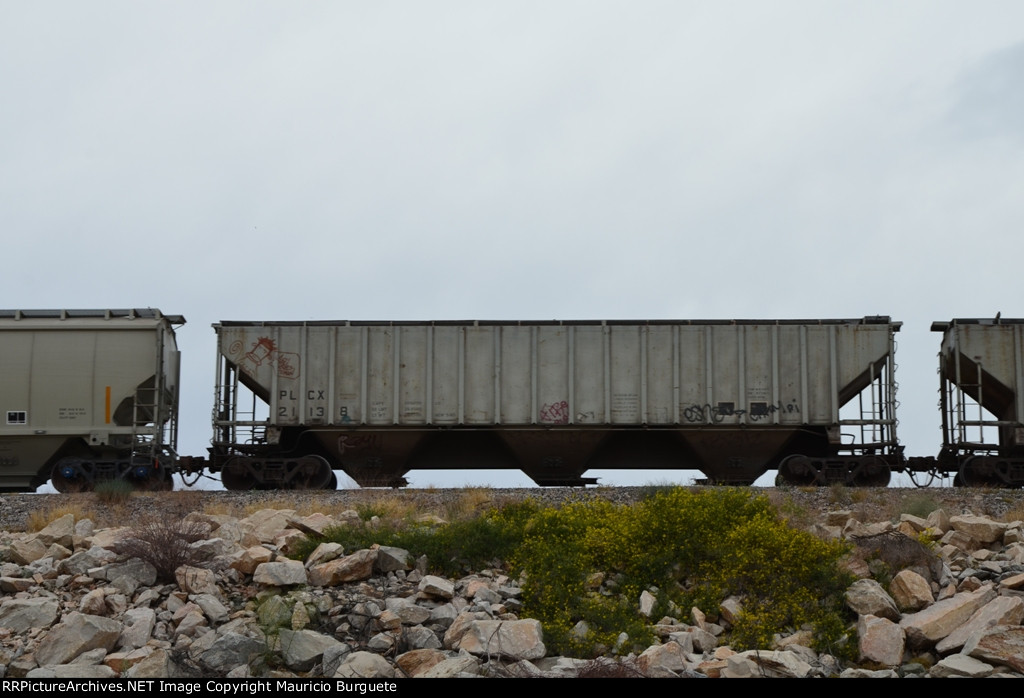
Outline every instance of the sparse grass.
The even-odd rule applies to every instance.
[[[109,506],[126,502],[133,494],[135,490],[134,486],[129,482],[119,479],[114,479],[98,483],[94,488],[93,492],[97,500],[105,505]]]
[[[363,521],[369,521],[374,517],[387,522],[406,522],[413,521],[419,513],[415,504],[405,498],[395,495],[382,495],[356,503],[354,507]]]
[[[834,505],[841,506],[849,506],[852,502],[851,491],[842,483],[837,482],[829,485],[829,502]]]
[[[405,548],[415,557],[426,555],[431,569],[439,573],[457,575],[479,567],[491,567],[507,559],[524,535],[525,523],[537,508],[531,501],[494,509],[490,509],[476,516],[440,525],[418,524],[410,518],[379,518],[377,524],[372,526],[365,519],[363,525],[343,526],[329,530],[324,538],[310,538],[290,555],[296,559],[305,559],[319,543],[326,541],[340,543],[347,551],[367,548],[375,544]]]
[[[27,518],[26,528],[27,532],[36,532],[45,528],[48,524],[69,514],[73,515],[76,522],[88,518],[93,518],[94,514],[88,509],[82,506],[82,502],[74,498],[56,505],[52,505],[32,511]]]
[[[850,502],[853,504],[859,504],[868,502],[871,497],[871,488],[855,487],[850,490],[849,494]]]
[[[196,490],[189,490],[179,490],[166,493],[160,493],[159,498],[162,501],[169,501],[179,508],[189,511],[196,511],[205,510],[204,500],[201,492]]]
[[[932,512],[940,508],[940,504],[931,496],[925,493],[915,493],[904,498],[901,508],[901,513],[909,514],[923,519],[928,517]]]
[[[323,495],[318,495],[295,501],[293,506],[288,507],[296,510],[296,515],[302,517],[309,516],[315,513],[329,514],[338,513],[341,509],[337,504],[329,502]]]
[[[194,510],[210,516],[231,516],[241,518],[245,516],[241,507],[236,504],[224,500],[216,501],[204,500],[201,506],[197,506]]]
[[[475,517],[494,505],[494,499],[490,488],[482,487],[472,487],[461,490],[457,499],[453,502],[447,504],[442,518],[449,521],[464,520]]]
[[[293,510],[299,518],[317,513],[334,516],[355,508],[366,519],[376,515],[383,519],[394,518],[402,520],[413,520],[421,511],[419,505],[400,495],[368,493],[368,497],[344,500],[322,492],[287,491],[264,493],[255,501],[245,502],[227,498],[221,499],[209,496],[211,492],[198,490],[185,490],[161,495],[173,502],[180,498],[181,504],[175,502],[175,506],[186,511],[198,511],[208,515],[224,515],[243,518],[264,510]]]
[[[1004,522],[1024,521],[1024,502],[1017,502],[1010,506],[1000,519]]]
[[[641,499],[647,499],[656,495],[682,486],[678,483],[667,480],[650,481],[641,486]],[[701,487],[706,486],[696,482],[693,478],[689,486],[696,487]]]
[[[772,489],[767,492],[768,500],[779,513],[782,518],[795,528],[802,529],[808,529],[821,518],[817,512],[812,510],[784,492],[777,489]]]

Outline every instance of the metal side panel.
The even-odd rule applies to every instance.
[[[574,332],[573,363],[573,390],[570,416],[573,423],[583,425],[606,424],[610,416],[606,410],[606,350],[607,336],[612,329],[604,326],[579,326],[571,328]]]
[[[500,407],[501,405],[500,422],[506,425],[521,424],[529,424],[534,421],[532,416],[535,412],[535,365],[532,359],[534,350],[533,336],[535,328],[527,326],[504,326],[497,329],[501,336]]]
[[[478,323],[226,323],[220,328],[222,353],[269,399],[273,425],[457,426],[536,425],[555,427],[573,425],[653,425],[788,426],[837,424],[840,404],[887,363],[893,323],[851,321],[721,321]]]
[[[495,410],[496,398],[495,394],[496,384],[494,377],[497,369],[495,363],[495,347],[497,339],[497,328],[469,326],[462,329],[463,359],[461,363],[461,378],[462,414],[461,423],[471,425],[488,425],[496,423],[497,417]],[[446,330],[450,328],[438,328]]]
[[[360,327],[343,326],[336,328],[334,349],[333,380],[335,406],[332,415],[333,423],[339,425],[347,425],[363,423],[366,418],[364,403],[366,376],[366,359],[365,352],[368,328]]]
[[[441,426],[452,426],[460,423],[461,408],[460,365],[460,347],[463,342],[463,328],[454,326],[441,326],[432,328],[432,354],[430,384],[431,388],[430,403],[431,412],[429,422]],[[486,372],[481,370],[472,374],[473,385],[470,390],[478,389],[482,392],[488,392],[479,383],[487,379]],[[493,344],[496,340],[494,335],[498,328],[487,328],[492,330],[490,340]],[[494,392],[493,381],[489,392]],[[493,401],[489,408],[494,409]]]
[[[610,337],[610,423],[618,425],[636,425],[642,423],[641,402],[643,388],[645,361],[642,328],[638,326],[612,326]]]

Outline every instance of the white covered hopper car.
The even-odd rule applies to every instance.
[[[931,330],[943,333],[940,355],[940,404],[942,420],[943,446],[938,456],[938,471],[956,473],[956,484],[971,486],[1024,486],[1024,320],[997,318],[992,319],[960,319],[933,323]]]
[[[166,316],[154,309],[130,310],[68,310],[0,311],[0,491],[29,491],[51,479],[59,491],[86,491],[99,481],[123,478],[142,489],[170,489],[176,461],[179,356],[173,327],[184,323],[182,316]]]
[[[333,487],[333,470],[340,469],[361,485],[400,486],[412,469],[520,469],[541,485],[583,485],[588,469],[697,469],[717,483],[748,484],[767,471],[777,468],[785,481],[884,485],[903,461],[895,432],[894,334],[901,326],[884,316],[837,320],[442,322],[223,322],[216,324],[218,365],[213,441],[209,462],[192,459],[188,467],[220,472],[226,488]]]

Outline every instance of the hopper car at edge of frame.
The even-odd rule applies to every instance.
[[[937,456],[906,457],[897,438],[895,335],[902,325],[885,316],[808,320],[476,321],[392,322],[223,322],[215,324],[218,357],[210,449],[204,457],[177,454],[179,359],[174,330],[185,318],[151,309],[0,311],[0,490],[31,490],[49,480],[62,492],[88,490],[101,481],[122,479],[141,489],[170,489],[172,475],[219,474],[226,489],[334,489],[338,469],[362,486],[403,487],[408,470],[517,469],[541,485],[583,486],[597,481],[584,475],[593,468],[700,470],[714,483],[746,485],[773,469],[781,484],[885,486],[893,472],[955,477],[955,484],[970,486],[1022,486],[1024,474],[1024,319],[958,319],[931,325],[942,337],[940,356],[940,416],[944,440]]]

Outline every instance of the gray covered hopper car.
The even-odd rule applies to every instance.
[[[940,355],[940,403],[942,415],[943,446],[938,458],[938,471],[957,473],[955,484],[971,486],[1024,486],[1024,319],[1005,319],[997,317],[993,319],[960,319],[933,323],[931,330],[943,333]],[[911,458],[911,467],[919,459]]]
[[[404,474],[413,469],[520,469],[540,485],[593,483],[584,472],[603,468],[700,470],[714,482],[748,484],[772,468],[787,482],[884,485],[903,462],[895,431],[894,334],[901,325],[885,316],[843,320],[486,322],[223,322],[215,325],[219,356],[213,442],[209,462],[197,459],[189,466],[221,472],[225,487],[333,487],[333,469],[341,469],[361,485],[404,485]]]
[[[175,457],[179,357],[173,326],[185,323],[181,316],[165,316],[155,309],[133,310],[88,310],[0,311],[0,490],[31,490],[51,479],[59,491],[87,490],[100,480],[124,479],[143,489],[170,489]]]

